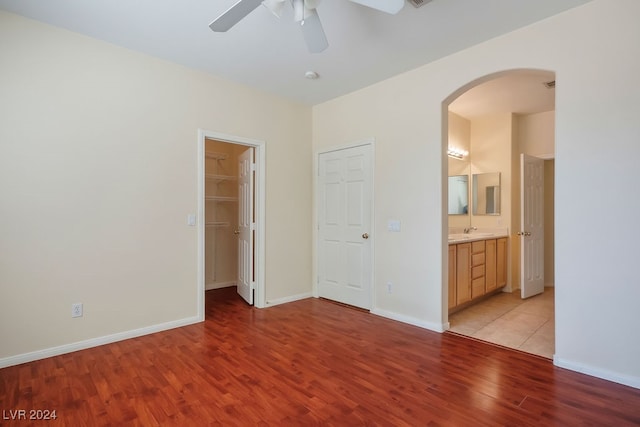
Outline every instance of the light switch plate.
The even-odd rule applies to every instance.
[[[401,228],[401,224],[399,220],[389,220],[387,225],[388,231],[395,232],[400,232]]]
[[[196,224],[196,215],[194,214],[188,214],[187,219],[187,225],[191,226],[195,226]]]

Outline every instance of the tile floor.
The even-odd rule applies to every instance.
[[[449,317],[450,331],[493,343],[549,358],[553,357],[555,344],[554,295],[554,288],[546,287],[544,293],[524,300],[520,299],[520,290],[510,293],[500,293],[488,299],[456,313]]]

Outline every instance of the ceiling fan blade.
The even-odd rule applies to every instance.
[[[263,0],[240,0],[209,24],[210,29],[216,32],[225,32],[236,24],[261,4]]]
[[[306,10],[308,14],[301,23],[302,33],[308,48],[311,53],[318,53],[324,51],[329,45],[316,9]]]
[[[406,0],[351,0],[352,2],[371,8],[384,12],[391,14],[397,14],[404,6]]]

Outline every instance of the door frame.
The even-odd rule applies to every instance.
[[[200,321],[204,320],[205,302],[204,296],[205,290],[205,265],[204,254],[205,250],[204,203],[205,160],[204,153],[206,139],[212,139],[223,142],[254,148],[255,176],[254,194],[255,224],[254,260],[255,292],[254,305],[258,308],[266,307],[265,258],[265,236],[266,188],[265,184],[266,146],[265,141],[258,140],[201,129],[198,129],[197,148],[197,278],[197,315]]]
[[[371,303],[370,312],[374,310],[376,306],[375,277],[375,243],[376,239],[375,226],[375,138],[371,137],[349,143],[326,147],[314,151],[313,172],[313,186],[314,190],[313,205],[313,237],[315,253],[312,267],[313,273],[312,294],[314,298],[319,298],[318,284],[319,279],[318,262],[320,253],[319,228],[319,211],[320,205],[318,201],[320,192],[319,187],[319,167],[320,155],[328,153],[366,145],[370,146],[371,154],[370,163],[372,183],[371,184],[371,204],[370,208],[372,235],[371,242],[371,269],[370,273],[371,277]]]

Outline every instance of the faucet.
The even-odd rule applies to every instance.
[[[463,234],[468,234],[473,230],[477,230],[477,227],[470,227],[468,228],[464,228],[463,232],[465,233]]]

